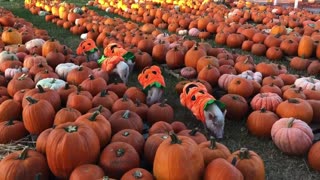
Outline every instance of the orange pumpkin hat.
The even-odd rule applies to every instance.
[[[120,44],[116,43],[111,43],[107,45],[104,50],[104,55],[108,57],[117,56],[122,56],[126,54],[127,52],[128,51],[124,49]]]
[[[94,40],[90,39],[86,39],[86,40],[81,41],[76,51],[78,55],[81,55],[85,53],[97,50],[99,49],[97,47]]]
[[[101,66],[101,70],[102,69],[108,72],[111,72],[120,61],[124,61],[124,58],[120,56],[114,56],[110,57],[106,57],[103,61]]]
[[[202,83],[198,82],[192,82],[188,83],[184,86],[183,91],[180,95],[180,100],[181,104],[191,110],[194,115],[195,115],[197,119],[204,123],[205,123],[205,119],[204,110],[206,110],[207,106],[211,104],[216,103],[217,104],[219,108],[224,109],[225,105],[219,101],[216,100],[213,96],[208,93],[206,88]]]
[[[138,79],[139,83],[144,87],[142,88],[146,90],[146,89],[151,87],[154,86],[161,88],[165,87],[166,86],[165,83],[164,78],[162,75],[161,70],[158,66],[152,65],[154,66],[144,68],[140,74],[138,75]]]

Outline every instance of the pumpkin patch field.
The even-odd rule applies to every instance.
[[[68,179],[72,180],[107,179],[127,180],[131,179],[188,180],[206,179],[238,180],[278,180],[282,179],[299,180],[320,179],[320,11],[320,3],[299,2],[299,9],[294,9],[293,4],[277,5],[241,1],[220,3],[206,0],[152,0],[148,1],[120,0],[69,0],[65,1],[25,0],[0,0],[0,180],[23,179]]]

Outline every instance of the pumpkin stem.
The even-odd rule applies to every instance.
[[[64,128],[66,132],[70,133],[77,132],[78,127],[74,125],[70,125]]]
[[[125,150],[122,148],[118,149],[116,152],[116,156],[119,157],[123,156],[125,154]]]
[[[315,82],[312,76],[311,78],[310,76],[309,81],[314,84]]]
[[[103,106],[101,105],[99,105],[97,109],[97,110],[100,114],[102,111]]]
[[[82,71],[83,70],[83,66],[79,66],[78,69],[78,71]]]
[[[38,102],[39,101],[35,99],[30,96],[26,97],[26,99],[29,103],[30,104],[34,104]]]
[[[249,151],[248,148],[241,148],[240,150],[239,157],[241,160],[244,159],[249,159],[250,157]]]
[[[66,83],[64,88],[65,90],[70,89],[70,87],[69,83]]]
[[[41,177],[42,173],[38,173],[36,174],[34,179],[37,180],[41,180]]]
[[[96,117],[101,113],[98,111],[94,111],[94,112],[89,118],[90,121],[96,121]]]
[[[19,80],[23,80],[28,77],[28,75],[24,73],[17,79]]]
[[[137,97],[135,103],[137,107],[141,106],[141,102]]]
[[[128,131],[126,131],[121,134],[126,137],[130,135],[130,132]]]
[[[94,80],[94,76],[91,74],[90,73],[89,78],[90,80]]]
[[[261,113],[265,113],[267,111],[265,107],[262,107],[260,110]]]
[[[130,110],[126,110],[122,116],[122,118],[127,119],[128,119],[130,114]]]
[[[197,128],[192,129],[189,133],[190,136],[195,136],[199,129],[200,128],[195,127]]]
[[[290,118],[290,120],[288,124],[288,128],[291,128],[293,125],[295,119],[294,118]]]
[[[167,100],[168,99],[163,99],[165,100],[161,101],[160,106],[161,107],[165,107]]]
[[[135,179],[139,179],[143,177],[143,173],[139,170],[135,170],[137,171],[133,171],[135,172],[132,174]]]
[[[103,89],[100,94],[100,97],[105,97],[108,93],[106,89]]]
[[[109,180],[109,177],[107,176],[103,176],[102,180]]]
[[[27,154],[29,149],[27,146],[26,149],[25,147],[19,155],[17,159],[20,160],[25,160],[27,158]]]
[[[235,156],[232,160],[231,164],[234,166],[236,165],[237,159]]]
[[[234,100],[238,100],[240,98],[237,96],[232,96],[233,101]]]
[[[51,82],[53,85],[56,81],[56,78],[53,78]]]
[[[182,142],[175,133],[171,132],[169,133],[171,134],[169,134],[171,138],[171,144],[181,144]]]
[[[209,141],[210,139],[210,144],[209,148],[212,149],[216,149],[216,141],[214,137],[212,136],[210,136]]]
[[[44,66],[42,62],[41,61],[38,65],[39,68],[43,68]]]
[[[5,125],[5,126],[9,126],[14,125],[13,120],[14,119],[9,119],[9,120]]]
[[[37,87],[39,91],[39,93],[44,93],[45,91],[43,87],[39,84],[38,86],[37,84]]]
[[[79,95],[80,91],[81,93],[82,88],[79,84],[77,87],[77,95]]]
[[[295,104],[299,103],[299,100],[298,100],[294,98],[292,98],[288,99],[288,102],[291,103],[295,103]]]
[[[303,87],[297,87],[299,88],[295,89],[295,93],[301,93],[303,89],[301,88]]]
[[[128,101],[128,97],[125,93],[122,98],[122,102]]]

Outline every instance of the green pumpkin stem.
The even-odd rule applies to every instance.
[[[56,78],[53,78],[51,82],[53,85],[56,81]]]
[[[70,89],[70,87],[69,83],[66,83],[64,87],[65,90]]]
[[[77,87],[77,95],[79,95],[82,89],[82,88],[79,84]]]
[[[171,144],[181,144],[182,142],[175,133],[171,132],[169,133],[171,134],[169,134],[171,138]]]
[[[290,118],[290,120],[288,124],[288,128],[291,128],[293,125],[295,119],[294,118]]]
[[[195,127],[197,128],[192,129],[189,133],[190,136],[195,136],[198,131],[199,131],[199,128]]]
[[[37,87],[39,91],[39,93],[44,93],[45,91],[43,87],[39,84],[38,83]]]
[[[128,101],[128,97],[125,93],[122,98],[122,102]]]
[[[265,113],[267,111],[265,107],[262,107],[260,110],[261,113]]]
[[[287,100],[289,101],[287,102],[291,103],[298,104],[299,102],[300,101],[294,98],[291,98]]]
[[[109,177],[107,176],[103,176],[102,180],[109,180]]]
[[[100,94],[100,97],[105,97],[108,93],[106,89],[103,89]]]
[[[130,135],[130,132],[128,131],[126,131],[121,134],[126,137]]]
[[[122,118],[127,119],[128,119],[130,114],[130,110],[126,110],[122,116]]]
[[[103,106],[101,105],[99,105],[97,109],[97,110],[100,114],[102,111]]]
[[[134,174],[132,174],[135,179],[139,179],[143,177],[143,173],[139,170],[137,170],[132,173]]]
[[[24,148],[20,154],[19,153],[18,160],[25,160],[27,158],[27,154],[29,149],[27,146],[26,148]]]
[[[209,137],[210,143],[210,144],[209,148],[212,149],[216,149],[216,139],[212,136]]]
[[[125,150],[122,148],[118,149],[116,152],[116,156],[119,157],[123,156],[125,154]]]
[[[14,125],[13,119],[9,119],[7,123],[6,122],[5,126],[9,126]]]
[[[240,150],[239,157],[241,160],[244,159],[250,159],[250,157],[249,150],[246,148],[241,148]]]
[[[64,128],[66,132],[70,133],[77,132],[78,127],[74,125],[70,125]]]
[[[38,102],[39,101],[35,99],[30,96],[26,97],[26,99],[29,103],[30,104],[34,104]]]
[[[101,113],[98,111],[94,111],[93,113],[89,118],[90,121],[95,121],[97,116]]]

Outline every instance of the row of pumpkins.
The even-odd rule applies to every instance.
[[[145,4],[141,4],[138,9],[130,8],[126,10],[114,7],[110,7],[109,11],[137,22],[150,23],[161,29],[166,29],[170,32],[199,37],[201,39],[205,39],[212,38],[211,34],[215,34],[214,39],[217,44],[224,45],[233,48],[241,48],[246,51],[250,51],[254,54],[259,56],[266,55],[269,60],[277,60],[281,59],[285,56],[298,56],[302,58],[320,58],[320,47],[319,43],[320,37],[319,31],[320,25],[320,15],[312,13],[303,9],[293,9],[293,7],[286,8],[279,6],[267,6],[256,4],[252,5],[249,9],[243,9],[240,2],[238,7],[229,9],[223,5],[218,5],[213,2],[202,4],[203,7],[199,9],[192,9],[197,13],[192,13],[191,9],[188,11],[177,11],[170,4],[164,3],[161,4],[161,9],[157,9],[155,5],[150,2]],[[99,5],[99,1],[95,1],[92,5]],[[252,21],[256,24],[249,23],[248,22]]]
[[[278,121],[280,125],[280,122],[287,122],[283,124],[285,125],[284,126],[294,127],[298,126],[299,128],[299,125],[307,129],[305,132],[301,132],[303,135],[306,134],[306,138],[304,139],[307,143],[304,145],[300,145],[303,143],[295,144],[299,147],[293,147],[289,148],[289,150],[284,148],[282,144],[279,145],[279,148],[284,151],[286,152],[286,149],[288,152],[286,153],[293,154],[297,154],[304,153],[308,150],[311,145],[310,139],[313,139],[312,131],[310,130],[310,127],[308,130],[308,126],[304,123],[303,122],[296,119],[288,118],[290,119],[284,119],[280,121]],[[254,177],[254,179],[257,179],[257,177],[264,177],[264,167],[260,164],[263,164],[259,159],[256,166],[258,167],[256,171],[257,171],[257,176]],[[195,162],[190,163],[191,164],[199,164],[199,170],[193,174],[195,176],[191,176],[189,173],[188,176],[193,177],[190,179],[197,179],[198,176],[199,178],[199,172],[203,173],[202,172],[203,170],[201,161],[197,161],[200,159],[196,159]],[[231,99],[237,99],[237,97],[242,98],[246,98],[252,95],[246,95],[238,93],[234,93],[234,95],[230,95]],[[155,170],[154,168],[154,175],[157,177],[161,178],[163,175],[168,174],[168,172],[167,170],[164,174],[161,170],[163,169]],[[75,125],[69,125],[65,127],[63,127],[64,131],[68,131],[73,132],[77,131],[77,127],[76,129]],[[178,144],[182,142],[179,142],[185,140],[180,137],[179,136],[177,140],[174,135],[171,135],[171,140],[174,144],[175,142]],[[269,70],[271,69],[275,71],[278,71],[277,73],[279,74],[279,70],[277,66],[273,64],[269,65],[267,64],[269,68]],[[248,157],[248,153],[250,153],[246,149],[242,149],[241,151],[242,153],[241,157],[245,158]],[[77,110],[81,112],[79,113],[85,114],[87,111],[87,109],[83,108],[86,110],[82,110],[83,107],[82,106],[84,104],[81,104],[81,107],[72,107],[75,109],[80,108]],[[95,112],[97,113],[91,113],[89,118],[87,116],[87,119],[92,119],[96,118],[99,114],[99,113]],[[121,115],[124,119],[128,114],[128,111],[124,110],[123,111]],[[296,99],[291,99],[290,101],[295,101],[292,103],[296,104],[304,100]],[[187,174],[181,172],[176,169],[172,169],[172,171],[174,171],[181,176],[181,174]],[[99,91],[98,91],[90,93],[91,95],[101,95],[102,93],[100,94]],[[230,52],[224,51],[223,52],[224,54],[228,56],[229,53],[229,55],[231,54],[233,59],[234,58],[235,58]],[[210,69],[218,69],[213,66],[208,65],[204,67],[210,67]],[[118,126],[111,124],[112,130],[113,133],[114,129],[115,128]],[[75,83],[75,80],[70,80],[69,83],[71,84]],[[239,170],[242,172],[243,176],[247,177],[249,175],[246,175],[243,171]],[[213,174],[217,174],[216,175],[219,173],[214,173],[209,175],[209,177],[214,177],[214,175]],[[267,109],[270,111],[259,110],[259,111],[264,112],[271,112],[271,110]],[[306,119],[298,117],[300,118],[298,119],[303,119],[304,121],[308,121],[311,119]],[[16,78],[24,79],[25,77],[26,76],[21,77],[21,74],[20,76]],[[314,94],[312,87],[315,87],[311,85],[310,86],[312,91],[311,94]],[[38,87],[37,91],[41,91],[41,86],[38,86]],[[81,88],[83,86],[82,82],[77,82],[77,85],[82,84]],[[230,110],[229,117],[233,109],[229,109],[228,109],[228,113]],[[51,167],[49,162],[49,166],[51,170],[52,171],[56,171]],[[189,146],[185,148],[189,149],[187,150],[194,149]],[[37,103],[30,99],[29,99],[29,102],[34,102],[35,105]],[[249,56],[245,56],[247,57],[242,57],[246,59],[245,60],[249,59]],[[312,81],[316,81],[316,79],[309,79],[312,83]],[[163,106],[168,106],[168,105],[160,104],[161,108]],[[200,134],[199,132],[194,134],[201,136],[201,132]],[[277,126],[275,126],[275,134],[277,131]],[[48,54],[43,56],[45,57],[47,61],[47,58]],[[160,130],[163,132],[168,130],[169,129],[162,130],[164,129]],[[45,44],[43,44],[41,50],[45,49],[43,46]],[[120,102],[122,102],[124,101],[122,100],[127,98],[122,98]],[[226,101],[227,106],[232,108],[230,104],[229,106]],[[240,79],[241,81],[246,82],[244,79]],[[267,132],[268,136],[270,136],[270,132]],[[169,160],[168,164],[174,160]],[[264,74],[264,77],[269,76],[266,74]],[[112,110],[113,109],[111,106],[111,110],[112,112],[116,112]],[[182,162],[180,163],[187,164],[189,164],[185,162]],[[67,80],[69,75],[69,72],[68,75],[66,75]],[[87,68],[82,68],[84,67],[78,69],[83,69],[80,71]],[[270,76],[271,79],[275,78],[277,77],[272,77]],[[115,88],[115,91],[119,89],[120,88]],[[235,116],[230,116],[233,117],[237,117],[237,115],[233,115]],[[136,131],[140,132],[139,131],[141,132],[141,129],[140,129]],[[192,134],[189,129],[188,133]],[[239,163],[238,160],[234,160],[234,161]],[[214,49],[218,51],[222,49]],[[164,165],[160,163],[162,168]],[[69,98],[67,98],[66,103],[67,103]],[[168,113],[160,113],[163,114],[170,114]],[[210,170],[211,173],[217,171],[212,171]],[[86,79],[88,76],[88,74],[86,74]],[[122,124],[122,122],[117,122],[120,124]],[[44,54],[42,50],[42,55],[47,53],[45,53]],[[78,94],[80,94],[79,90],[78,89]],[[165,118],[163,119],[168,119],[169,122],[169,118]],[[154,167],[156,163],[157,164],[159,164],[154,162]],[[70,173],[70,170],[69,170],[67,174]],[[230,171],[227,172],[225,172],[230,174]],[[246,73],[250,73],[248,70]],[[255,81],[249,81],[253,83]],[[196,158],[200,158],[201,160],[201,156]],[[203,51],[204,51],[204,49],[200,49]],[[220,80],[222,76],[218,79]],[[207,87],[209,87],[212,85],[209,83],[210,86]],[[251,86],[247,84],[245,84],[248,86]],[[288,99],[287,103],[289,103],[289,101]],[[110,117],[108,119],[110,122]],[[166,179],[166,177],[162,177],[165,179]],[[236,91],[239,92],[240,92],[240,90]],[[159,110],[155,111],[158,112],[159,112]],[[167,159],[165,158],[160,158],[163,159]],[[221,166],[221,164],[217,165],[220,166]],[[242,175],[239,175],[240,179],[241,178],[240,176]],[[274,108],[275,104],[272,108]],[[270,107],[266,107],[266,108],[270,108]],[[161,122],[159,123],[163,123],[163,124],[165,123]],[[219,168],[219,172],[221,171]],[[93,79],[88,78],[91,80]],[[127,109],[128,107],[124,108]],[[231,164],[226,163],[229,165]],[[233,169],[235,168],[232,169],[235,171],[237,171]],[[51,40],[47,41],[50,42],[50,41]],[[25,60],[24,57],[23,60]],[[259,109],[259,107],[256,108]],[[131,114],[133,114],[132,111]],[[159,114],[156,115],[159,116]],[[147,117],[149,117],[148,114]],[[92,117],[95,116],[97,116],[96,117]],[[100,124],[99,128],[101,126]],[[311,131],[311,133],[310,135],[310,131]],[[298,137],[300,137],[299,134]],[[48,141],[48,140],[49,139],[45,140]],[[119,152],[120,154],[122,153],[120,152]],[[234,159],[233,157],[232,161]],[[68,48],[63,48],[66,49]],[[263,73],[262,71],[261,74]],[[269,72],[264,72],[267,73]],[[62,77],[64,76],[59,76]],[[97,79],[99,78],[94,78]],[[22,83],[25,84],[27,83]],[[123,96],[118,96],[121,97]],[[229,103],[232,104],[234,103]],[[36,108],[39,109],[41,108]],[[289,116],[292,117],[294,116]],[[138,124],[140,123],[135,123]],[[127,134],[129,133],[124,133]],[[98,139],[100,138],[95,138]],[[158,174],[156,173],[159,172]]]
[[[265,18],[266,23],[256,26],[249,24],[234,23],[230,24],[223,19],[221,21],[212,20],[212,16],[189,16],[192,18],[180,17],[189,15],[188,13],[171,12],[168,10],[149,8],[141,16],[146,13],[151,14],[162,21],[175,24],[173,29],[169,26],[163,26],[170,32],[178,32],[178,34],[183,35],[182,31],[187,32],[187,30],[180,30],[187,28],[190,36],[199,36],[199,38],[204,39],[211,37],[212,32],[215,36],[214,39],[217,44],[224,44],[231,48],[241,48],[246,51],[251,51],[252,54],[260,56],[265,55],[269,60],[276,61],[282,59],[286,56],[292,56],[293,69],[300,70],[307,70],[309,75],[318,75],[320,71],[319,61],[308,58],[320,57],[320,46],[318,43],[320,36],[318,30],[320,26],[317,15],[304,16],[300,18],[300,16],[309,12],[301,10],[289,11],[286,14],[281,7],[277,7],[278,11],[285,14],[278,17],[286,16],[277,20],[283,24],[280,25],[273,20],[276,13],[272,13],[272,8],[268,6],[268,13]],[[165,44],[155,48],[155,52],[151,52],[153,44],[149,41],[153,41],[155,36],[162,33],[155,28],[162,29],[155,20],[147,23],[137,31],[138,25],[130,21],[126,22],[119,19],[112,20],[99,16],[94,12],[90,11],[81,15],[75,12],[77,8],[72,4],[61,3],[60,5],[53,5],[51,9],[45,7],[53,13],[46,16],[46,20],[57,23],[58,25],[68,29],[75,34],[79,34],[87,33],[87,37],[95,40],[98,46],[104,47],[115,39],[122,42],[124,46],[134,45],[146,51],[150,54],[154,53],[153,58],[163,62],[166,54],[172,46],[176,46],[181,38],[177,38],[176,36],[164,39],[160,37],[156,39],[156,43]],[[286,23],[294,16],[299,16],[299,25],[292,27],[293,31],[287,33]],[[27,3],[27,7],[31,6],[30,11],[34,8],[38,9],[35,14],[40,10],[42,6],[48,7],[46,4],[39,4],[40,8]],[[239,17],[241,12],[234,10],[234,16]],[[139,19],[135,19],[119,14],[138,22],[144,21]],[[141,31],[154,36],[142,36]],[[260,9],[265,9],[267,6],[259,7],[259,12],[261,14]],[[143,44],[138,42],[144,38]],[[268,28],[270,32],[265,32]],[[189,48],[192,43],[188,43]],[[170,48],[164,48],[165,45]],[[82,9],[87,10],[84,6]],[[173,13],[179,17],[175,17]],[[182,65],[181,62],[178,67]],[[292,15],[292,12],[296,13]],[[289,17],[288,13],[291,13]]]

